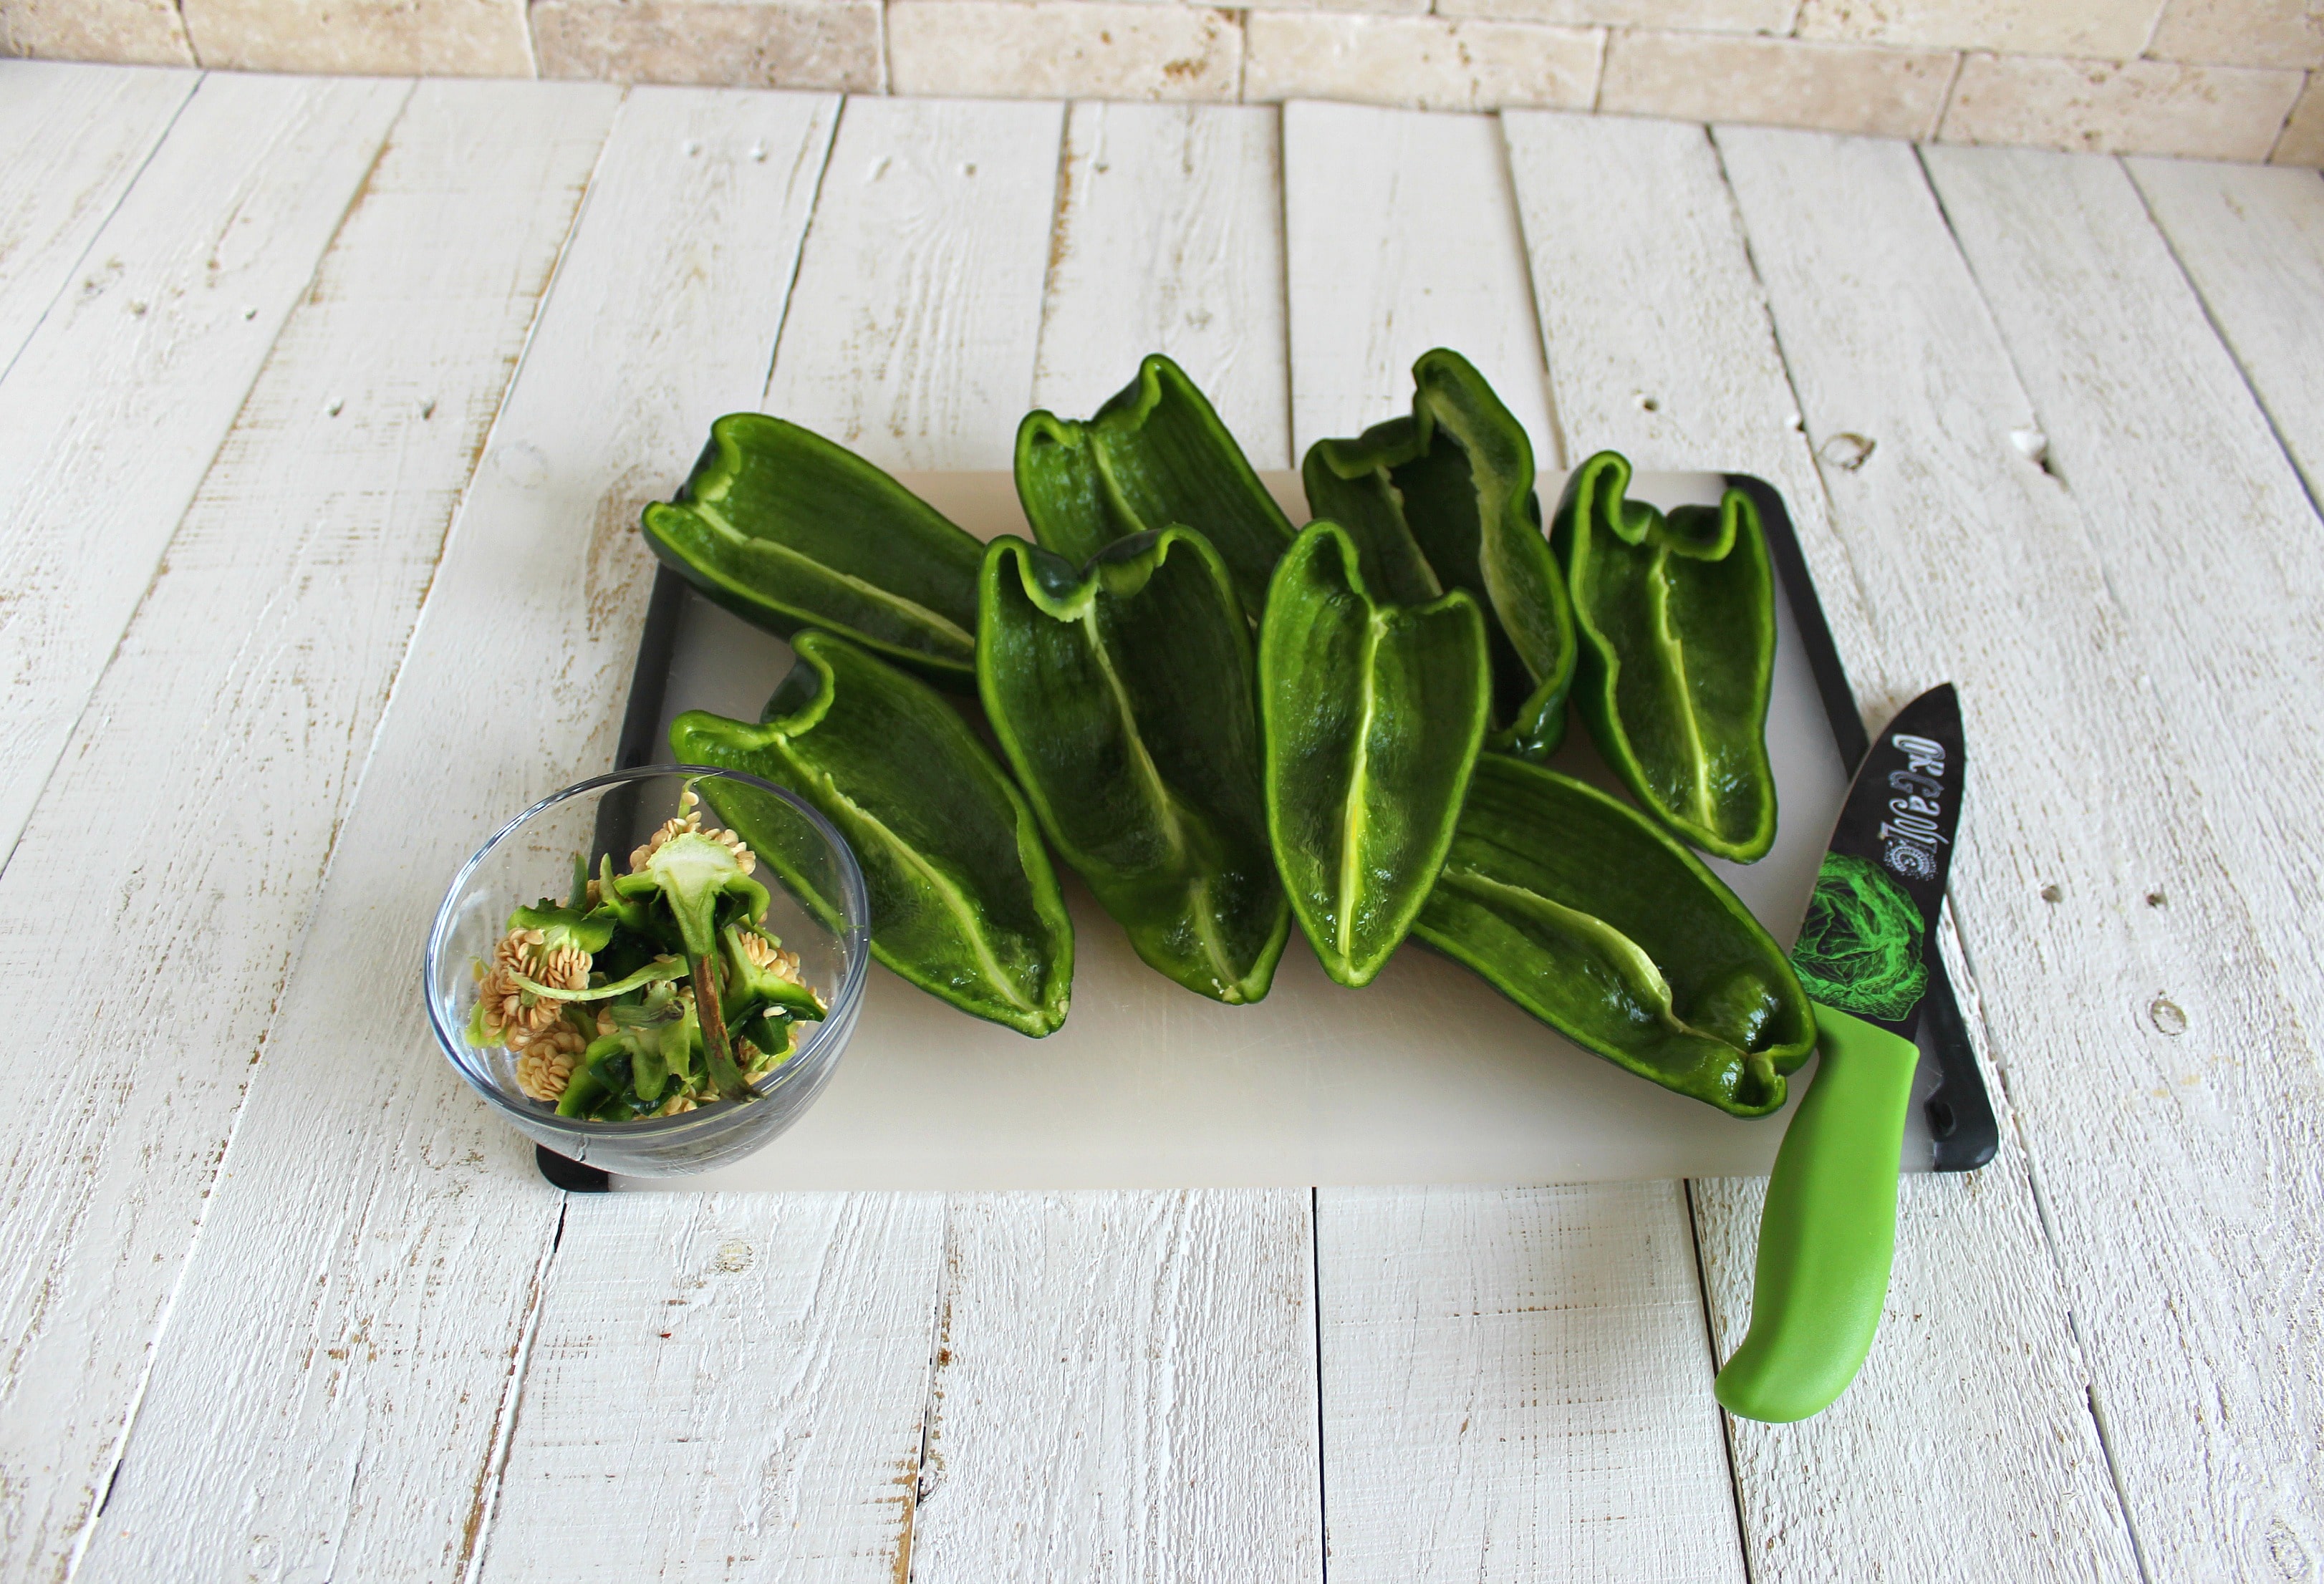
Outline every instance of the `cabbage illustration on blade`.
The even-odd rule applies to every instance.
[[[1897,1023],[1906,1018],[1922,997],[1929,977],[1923,958],[1923,924],[1918,906],[1898,884],[1868,860],[1840,852],[1826,853],[1799,940],[1790,955],[1792,963],[1811,999],[1860,1017]]]

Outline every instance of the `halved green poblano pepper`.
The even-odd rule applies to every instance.
[[[1487,724],[1490,688],[1485,623],[1474,600],[1460,590],[1415,607],[1376,602],[1367,589],[1352,539],[1335,524],[1319,521],[1305,528],[1275,571],[1259,631],[1259,668],[1268,830],[1293,910],[1330,976],[1352,988],[1370,983],[1406,934],[1443,861]]]
[[[1532,447],[1524,429],[1474,367],[1457,353],[1438,347],[1416,360],[1412,413],[1373,427],[1358,438],[1318,440],[1304,459],[1303,477],[1312,514],[1343,526],[1358,547],[1366,579],[1384,598],[1413,605],[1453,587],[1470,592],[1488,613],[1495,687],[1495,747],[1536,760],[1554,750],[1564,733],[1564,704],[1574,670],[1575,640],[1565,585],[1542,530]]]
[[[786,637],[810,625],[840,633],[885,658],[962,692],[973,686],[976,576],[983,545],[872,464],[807,429],[765,414],[735,412],[715,421],[709,442],[674,502],[650,504],[643,512],[643,535],[658,557],[708,597],[756,625]]]
[[[812,630],[794,639],[798,662],[770,699],[759,725],[692,711],[673,722],[670,745],[679,761],[742,769],[798,794],[837,825],[861,862],[871,902],[873,956],[910,982],[973,1014],[1038,1037],[1055,1031],[1066,1017],[1073,966],[1072,925],[1031,813],[1015,786],[957,712],[927,686],[845,640]],[[787,845],[733,787],[705,786],[728,824],[798,893],[807,880],[783,860]]]
[[[1646,808],[1688,842],[1711,853],[1746,863],[1766,855],[1775,838],[1777,795],[1764,737],[1772,683],[1775,629],[1773,577],[1759,517],[1748,494],[1729,487],[1717,508],[1682,505],[1667,514],[1625,497],[1632,469],[1623,456],[1605,450],[1586,460],[1570,477],[1554,519],[1554,543],[1566,570],[1582,649],[1576,702],[1603,759]]]
[[[1768,1114],[1784,1105],[1787,1076],[1804,1062],[1817,1037],[1812,1008],[1785,957],[1738,898],[1684,847],[1628,806],[1572,778],[1498,754],[1479,759],[1447,861],[1413,927],[1419,938],[1468,965],[1521,1007],[1586,1048],[1645,1078],[1743,1118]]]
[[[1171,359],[1157,353],[1142,360],[1137,378],[1087,420],[1061,419],[1046,410],[1033,410],[1019,424],[1014,472],[1021,503],[1038,544],[1078,567],[1119,538],[1182,523],[1200,530],[1227,566],[1244,611],[1256,619],[1274,566],[1294,537],[1293,527],[1253,471],[1244,454],[1200,390]]]
[[[1198,532],[1178,526],[1112,542],[1082,568],[1012,536],[993,541],[981,573],[979,691],[993,731],[1050,840],[1125,931],[1142,960],[1178,983],[1228,1004],[1257,1001],[1267,993],[1288,933],[1289,913],[1270,852],[1261,787],[1261,750],[1249,630],[1224,561]]]

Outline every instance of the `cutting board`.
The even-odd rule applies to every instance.
[[[1269,995],[1256,1006],[1225,1007],[1181,988],[1146,967],[1077,878],[1060,868],[1076,937],[1070,1017],[1060,1032],[1038,1041],[967,1017],[873,964],[856,1035],[823,1096],[791,1129],[751,1158],[702,1176],[614,1182],[634,1190],[1032,1189],[1559,1183],[1766,1173],[1789,1113],[1744,1121],[1646,1082],[1568,1043],[1453,962],[1408,942],[1370,987],[1353,991],[1330,981],[1296,926]],[[1794,938],[1847,784],[1847,769],[1803,640],[1801,616],[1781,597],[1768,741],[1778,787],[1779,837],[1768,856],[1750,866],[1708,861],[1782,944]],[[753,720],[792,660],[789,648],[670,581],[669,597],[681,598],[654,741],[665,758],[669,722],[688,708]],[[900,474],[903,483],[979,538],[1028,531],[1007,473]],[[1719,500],[1720,474],[1638,474],[1631,493],[1664,507]],[[1554,767],[1619,792],[1576,723]],[[1296,523],[1307,516],[1296,474],[1261,475]],[[1907,1169],[1928,1169],[1930,1142],[1918,1102],[1904,1152]],[[1924,1051],[1916,1101],[1937,1085],[1937,1068]],[[1542,496],[1554,501],[1561,480],[1544,477]]]

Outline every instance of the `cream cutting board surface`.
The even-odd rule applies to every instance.
[[[1563,1183],[1763,1174],[1770,1167],[1788,1114],[1743,1121],[1640,1080],[1567,1042],[1454,962],[1409,943],[1370,987],[1353,991],[1330,981],[1295,925],[1269,996],[1255,1006],[1226,1007],[1187,991],[1146,967],[1083,885],[1060,866],[1076,935],[1071,1014],[1061,1031],[1041,1041],[970,1018],[872,965],[859,1027],[824,1095],[790,1130],[750,1159],[692,1178],[616,1181],[637,1190],[1032,1189]],[[1795,936],[1847,781],[1787,602],[1779,597],[1777,654],[1767,737],[1778,782],[1779,829],[1775,850],[1753,866],[1708,861],[1783,944]],[[696,707],[752,721],[792,660],[788,646],[690,594],[681,622],[660,725]],[[980,539],[1028,531],[1007,473],[899,474],[900,481]],[[1717,474],[1639,474],[1632,493],[1660,505],[1717,502]],[[1577,723],[1554,767],[1617,790]],[[1296,523],[1308,518],[1296,474],[1261,474]],[[1904,1151],[1907,1169],[1927,1169],[1929,1144],[1916,1102]],[[1915,1101],[1934,1082],[1925,1053]],[[1539,493],[1554,502],[1561,479],[1545,475]]]

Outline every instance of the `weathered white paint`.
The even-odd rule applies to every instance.
[[[2313,170],[2139,158],[2124,161],[2179,262],[2200,294],[2213,323],[2306,481],[2311,501],[2324,497],[2324,390],[2315,377],[2316,347],[2324,345],[2324,180]]]
[[[941,1198],[909,1194],[615,1194],[571,1198],[528,1358],[520,1410],[480,1576],[490,1584],[735,1578],[885,1584],[906,1576],[915,1487],[919,1478],[933,1283],[944,1244]]]
[[[1661,1183],[1563,1187],[1346,1189],[1323,1194],[1316,1225],[1326,1404],[1324,1443],[1333,1579],[1381,1584],[1460,1579],[1637,1579],[1684,1584],[1745,1578],[1716,1406],[1707,1394],[1710,1358],[1683,1183]]]
[[[1064,115],[1056,103],[850,99],[794,290],[800,304],[825,305],[788,317],[764,399],[764,410],[800,422],[890,469],[1009,468],[1038,340],[1044,267]]]
[[[298,940],[453,511],[593,165],[618,90],[424,84],[263,369],[0,880],[0,974],[32,1003],[78,1005],[101,986],[97,1025],[61,1024],[46,1044],[44,1104],[0,1113],[0,1330],[9,1340],[0,1398],[0,1576],[51,1576],[103,1488]],[[159,1027],[167,1039],[124,1038],[123,1030]],[[200,1016],[188,1017],[188,987],[199,986]]]
[[[1138,359],[1156,350],[1171,355],[1203,390],[1257,469],[1293,468],[1286,379],[1278,112],[1275,108],[1084,103],[1072,106],[1050,250],[1048,283],[1033,402],[1068,417],[1085,417],[1134,377]]]
[[[1289,334],[1293,349],[1293,465],[1318,438],[1354,436],[1372,424],[1410,410],[1412,362],[1433,346],[1450,345],[1474,363],[1530,435],[1541,470],[1556,470],[1563,454],[1546,393],[1540,334],[1530,307],[1526,260],[1497,121],[1490,115],[1450,115],[1315,103],[1293,103],[1282,110]]]
[[[577,1550],[609,1580],[659,1576],[703,1567],[768,1569],[816,1579],[893,1579],[909,1567],[944,1226],[941,1200],[901,1196],[622,1194],[576,1208],[557,1252],[534,1368],[528,1370],[484,1578],[566,1578]],[[982,403],[1019,412],[1028,391],[1039,301],[1038,257],[1056,165],[1056,111],[1038,106],[1047,141],[1024,139],[1025,107],[852,101],[839,123],[776,347],[767,409],[830,435],[870,410],[936,415],[933,435],[857,434],[852,444],[890,466]],[[718,1272],[713,1317],[675,1328],[672,1310],[690,1303],[706,1228],[756,1220],[776,1226],[746,1268]],[[638,1402],[610,1435],[595,1383],[607,1367],[627,1376],[651,1375],[682,1341],[702,1384]],[[746,1367],[768,1344],[719,1334],[717,1316],[741,1323],[762,1312],[788,1315],[808,1356],[804,1367]],[[929,358],[916,341],[929,325],[953,327],[952,353]],[[791,1246],[828,1223],[841,1246],[824,1257]],[[829,338],[850,327],[868,338],[843,355]],[[908,344],[873,347],[881,320]],[[637,1524],[636,1510],[669,1514],[667,1524]],[[802,166],[802,192],[812,198],[819,171]],[[918,993],[883,974],[885,994]],[[703,1434],[705,1420],[748,1431]],[[641,1263],[641,1248],[674,1251]],[[868,173],[873,202],[854,185]],[[692,442],[669,454],[682,465]]]
[[[943,1294],[910,1577],[926,1584],[991,1579],[1206,1579],[1312,1584],[1322,1576],[1322,1518],[1317,1480],[1314,1333],[1308,1194],[1278,1191],[955,1196],[949,1203]]]
[[[1321,1569],[1321,1506],[1318,1498],[1310,1194],[1281,1191],[962,1195],[951,1199],[912,1566],[915,1579],[1162,1579],[1313,1581]],[[1059,208],[1040,226],[1060,258],[1038,315],[1041,391],[1108,392],[1131,375],[1155,327],[1195,303],[1212,317],[1197,346],[1230,349],[1232,388],[1282,391],[1285,356],[1278,284],[1247,272],[1251,260],[1281,255],[1271,138],[1253,137],[1253,112],[1219,108],[1123,115],[1102,112],[1104,158],[1059,190]],[[1157,216],[1190,218],[1207,206],[1193,245],[1155,248]],[[999,362],[960,373],[998,391],[1008,376]],[[999,281],[962,294],[999,299]],[[1018,389],[1036,391],[1029,358]],[[1085,141],[1094,107],[1077,112]],[[1197,379],[1222,365],[1197,360]]]
[[[198,81],[195,72],[25,60],[0,60],[0,371],[5,371],[66,283],[96,236]]]
[[[203,79],[163,144],[93,241],[84,262],[0,382],[0,674],[7,682],[0,719],[0,851],[12,845],[268,350],[356,191],[410,85],[392,81],[215,76]]]
[[[1317,1201],[1325,1498],[1335,1579],[1466,1578],[1573,1556],[1577,1575],[1649,1574],[1666,1562],[1708,1578],[1739,1577],[1733,1505],[1710,1385],[1709,1345],[1692,1271],[1691,1233],[1678,1189],[1597,1186],[1543,1194],[1489,1189],[1322,1190]],[[1409,361],[1432,345],[1447,345],[1474,360],[1531,432],[1542,467],[1556,465],[1524,253],[1494,120],[1298,105],[1284,112],[1294,424],[1301,447],[1409,409]],[[1478,1315],[1522,1308],[1541,1289],[1536,1255],[1543,1248],[1568,1248],[1580,1288],[1565,1306],[1501,1331]],[[1600,1388],[1582,1378],[1657,1383],[1614,1414],[1591,1407]],[[1499,1404],[1508,1439],[1476,1434],[1475,1405]],[[1370,1323],[1385,1314],[1415,1346],[1382,1347]],[[1658,1469],[1652,1486],[1631,1488],[1629,1470]],[[1475,1303],[1448,1306],[1445,1294],[1464,1290]]]
[[[604,1538],[609,1571],[1305,1576],[1320,1503],[1272,1440],[1299,1416],[1297,1195],[954,1200],[923,1465],[912,1430],[929,1375],[936,1213],[928,1202],[659,1196],[578,1204],[553,1256],[558,1200],[426,1046],[405,983],[410,941],[457,857],[532,794],[597,767],[627,676],[646,566],[628,533],[638,500],[668,489],[711,418],[760,386],[832,109],[760,95],[639,94],[624,112],[571,258],[439,576],[280,1015],[82,1576],[452,1576],[570,1571],[581,1537]],[[2144,622],[2209,561],[2158,574],[2075,461],[2101,418],[2185,417],[2188,434],[2223,440],[2260,521],[2303,521],[2105,189],[1972,195],[2003,217],[1969,248],[2032,251],[2041,291],[1978,262],[1999,334],[1893,146],[1725,138],[1810,433],[1860,428],[1878,442],[1863,468],[1825,471],[1764,424],[1775,363],[1757,297],[1716,226],[1662,197],[1701,186],[1699,132],[1673,150],[1636,138],[1620,181],[1582,161],[1590,224],[1548,250],[1527,216],[1561,410],[1579,451],[1753,468],[1788,492],[1861,695],[1877,709],[1949,672],[1969,687],[1981,781],[1955,898],[2032,1165],[2002,1160],[1968,1183],[1907,1184],[1904,1248],[1881,1349],[1842,1404],[1821,1421],[1734,1441],[1754,1577],[2127,1575],[2072,1348],[2035,1244],[2029,1169],[2042,1193],[2151,1576],[2299,1577],[2324,1554],[2315,1506],[2316,1066],[2278,953],[2305,926],[2236,843],[2273,834],[2261,775],[2200,695],[2240,706],[2305,637],[2233,634],[2209,682]],[[268,920],[273,973],[375,710],[410,595],[327,620],[347,594],[310,579],[376,566],[383,585],[425,576],[413,554],[442,506],[443,441],[368,403],[438,345],[404,299],[359,314],[329,283],[451,268],[374,191],[326,265],[322,298],[292,318],[0,889],[61,872],[71,815],[142,821],[88,933],[226,989],[205,1052],[258,1049]],[[1682,1404],[1702,1399],[1711,1349],[1691,1378],[1666,1188],[1326,1197],[1322,1211],[1325,1408],[1369,1400],[1386,1416],[1332,1418],[1333,1567],[1350,1575],[1732,1572]],[[948,134],[916,134],[919,197],[875,212],[826,187],[828,299],[950,315],[810,331],[792,314],[807,368],[837,382],[823,407],[889,465],[993,466],[1038,377],[1102,394],[1160,297],[1129,299],[1110,271],[1126,345],[1067,328],[1114,222],[958,198]],[[10,1423],[67,1455],[25,1478],[11,1449],[4,1570],[54,1577],[236,1082],[131,1054],[106,1096],[44,1131],[1,1197]],[[166,347],[58,364],[0,453],[152,493],[143,456],[96,465],[58,414],[174,372]],[[2307,323],[2251,273],[2226,286],[2143,168],[2149,201],[2297,456],[2285,383],[2246,327]],[[263,163],[247,136],[173,134],[114,224],[141,203],[194,225],[196,181]],[[1730,1343],[1757,1203],[1748,1186],[1693,1185],[1706,1286]],[[1377,359],[1300,444],[1402,410],[1409,358],[1458,318]],[[709,1371],[618,1434],[595,1363]],[[1447,268],[1499,270],[1425,230],[1392,257],[1400,314],[1434,312],[1428,244]],[[1021,291],[941,283],[963,234],[1001,244]],[[1486,1447],[1400,1382],[1471,1389],[1486,1420],[1531,1440]],[[263,827],[283,866],[254,879],[191,845]],[[669,1497],[653,1531],[590,1504],[609,1472]],[[495,297],[482,285],[471,346],[510,334],[530,289],[520,263]],[[96,1185],[19,1188],[80,1127]],[[1408,226],[1469,180],[1448,165],[1368,223]],[[355,437],[288,416],[333,371]],[[504,374],[505,340],[442,364],[483,391]],[[2038,422],[2066,442],[2043,480],[2007,437]],[[1309,250],[1333,290],[1387,254]],[[1596,1304],[1546,1318],[1508,1312],[1600,1282]],[[374,521],[387,542],[333,560],[332,528]],[[61,971],[0,929],[0,951],[36,984]],[[1318,142],[1312,170],[1361,188],[1364,168]],[[1631,308],[1646,273],[1683,280],[1650,316]],[[2162,303],[2165,323],[2115,326],[2110,303]],[[1069,244],[1040,308],[1042,235]],[[744,1371],[751,1330],[791,1373]],[[233,775],[271,740],[290,750],[258,778]],[[2110,359],[2161,359],[2160,396]],[[166,280],[152,226],[119,230]],[[512,1415],[511,1365],[529,1338],[533,1366]],[[32,339],[92,310],[68,296]]]
[[[1881,312],[1895,287],[1838,294],[1831,313],[1779,352],[1753,262],[1826,281],[1869,275],[1880,257],[1847,250],[1872,200],[1860,190],[1897,159],[1923,214],[1931,210],[1905,146],[1859,140],[1738,141],[1728,166],[1767,172],[1739,211],[1702,127],[1543,115],[1508,117],[1508,133],[1560,408],[1576,446],[1759,474],[1783,489],[1858,695],[1876,718],[1947,675],[1984,695],[1949,656],[1874,625],[1881,608],[1860,592],[1894,577],[1893,553],[1880,534],[1900,506],[1892,494],[1836,513],[1792,415],[1811,375],[1820,397],[1845,374],[1887,386],[1902,349],[1861,350],[1838,308]],[[1974,1177],[1912,1177],[1899,1192],[1900,1241],[1886,1322],[1866,1370],[1836,1405],[1807,1423],[1782,1428],[1730,1420],[1729,1435],[1749,1561],[1757,1579],[2017,1577],[2120,1570],[2127,1561],[2082,1393],[2084,1379],[2001,1090],[1988,1084],[2004,1119],[2005,1154]],[[1723,1358],[1747,1325],[1763,1183],[1718,1179],[1692,1184],[1706,1289]],[[2009,784],[1973,703],[1970,838],[2004,807]],[[1808,435],[1854,428],[1851,385],[1806,405]],[[1907,202],[1870,230],[1929,248]],[[1978,1512],[1980,1546],[1963,1549],[1954,1528],[1962,1511]],[[1867,164],[1828,170],[1806,156],[1832,150]],[[1929,441],[1918,434],[1873,452],[1876,465]]]
[[[530,1148],[454,1077],[432,1045],[411,988],[415,945],[456,867],[493,825],[539,795],[607,762],[629,674],[651,565],[633,530],[640,502],[681,475],[711,418],[757,393],[798,244],[837,104],[828,97],[635,89],[622,107],[565,258],[452,532],[265,1046],[112,1494],[80,1570],[88,1579],[152,1579],[198,1567],[282,1579],[457,1577],[488,1515],[497,1444],[512,1403],[512,1369],[535,1310],[563,1200],[533,1174]]]
[[[1816,474],[1733,207],[1703,127],[1691,124],[1513,111],[1501,118],[1554,401],[1572,465],[1601,448],[1619,448],[1638,469],[1738,471],[1756,473],[1783,493],[1818,586],[1821,602],[1858,695],[1878,716],[1919,691],[1910,679],[1885,676]]]
[[[2069,778],[2039,808],[2031,851],[2079,858],[2102,832],[2125,843],[2046,910],[2018,879],[1987,919],[1961,918],[2059,1248],[2124,1497],[2150,1576],[2254,1575],[2324,1565],[2324,1319],[2313,1299],[2324,1279],[2324,1082],[2314,1031],[2324,1027],[2324,933],[2313,906],[2324,862],[2305,834],[2324,787],[2324,732],[2298,681],[2324,663],[2324,536],[2299,480],[2127,177],[2113,160],[1976,150],[1929,150],[1925,163],[2080,517],[2078,544],[2122,654],[2104,683],[2072,696],[2061,673],[2021,675],[2015,697],[2041,701],[2041,774]],[[1997,972],[1997,939],[2123,926],[2168,949],[2073,974]],[[2070,1060],[2021,1055],[2008,1031],[2097,991],[2113,1038],[2084,1042]],[[2010,591],[2021,609],[2046,589],[2011,534]],[[2011,647],[2023,658],[2062,628],[2059,622]],[[2002,606],[1987,594],[1987,642]]]

